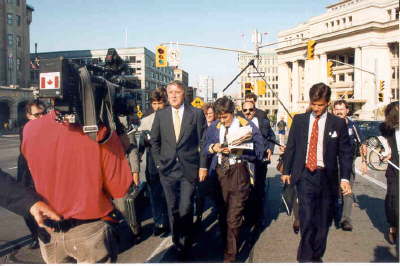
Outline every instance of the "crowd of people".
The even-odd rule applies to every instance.
[[[100,144],[89,138],[78,125],[56,122],[56,110],[47,111],[39,100],[27,105],[27,117],[30,121],[21,132],[21,154],[18,160],[18,181],[13,181],[8,177],[3,179],[0,204],[23,215],[34,237],[33,248],[39,243],[42,255],[46,263],[59,263],[75,261],[79,263],[112,262],[116,260],[118,251],[116,238],[106,219],[116,208],[127,218],[126,198],[129,187],[139,185],[141,175],[145,176],[154,222],[153,235],[159,237],[171,235],[178,261],[186,262],[191,260],[189,255],[194,241],[193,230],[201,228],[206,197],[212,202],[217,215],[224,250],[223,262],[233,262],[237,260],[239,237],[244,221],[257,229],[262,230],[266,224],[265,187],[268,165],[277,144],[283,153],[282,182],[294,187],[296,198],[293,210],[294,221],[293,230],[301,236],[297,256],[298,262],[322,262],[330,226],[334,220],[344,231],[352,231],[351,211],[354,199],[352,192],[355,177],[354,160],[360,154],[362,158],[362,172],[366,171],[366,148],[354,123],[348,118],[349,106],[343,99],[332,103],[332,113],[328,111],[332,89],[324,83],[314,84],[309,90],[310,106],[306,113],[294,115],[290,130],[283,118],[277,123],[279,139],[278,143],[266,113],[256,107],[257,95],[248,93],[239,108],[230,97],[225,96],[203,106],[202,110],[185,103],[185,85],[178,81],[173,81],[164,88],[155,89],[150,96],[152,112],[141,119],[138,130],[144,135],[144,151],[130,134],[113,132],[107,143]],[[399,125],[398,120],[398,101],[387,106],[382,128],[383,136],[387,139],[385,160],[390,160],[398,166]],[[396,242],[398,225],[398,169],[389,166],[387,171],[388,187],[386,199],[386,212],[390,226],[388,232],[390,242]],[[106,127],[99,127],[98,140],[108,133]],[[5,192],[5,187],[12,187],[13,195]],[[16,195],[24,199],[15,202]],[[343,205],[337,205],[341,196]],[[287,129],[289,133],[285,144]]]

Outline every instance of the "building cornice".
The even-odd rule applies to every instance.
[[[313,39],[317,42],[324,42],[333,40],[353,35],[359,34],[365,32],[379,31],[386,30],[398,30],[399,26],[398,21],[394,20],[389,22],[382,23],[378,22],[373,22],[344,29],[337,31],[314,36],[313,35]],[[306,48],[306,42],[302,42],[297,44],[276,48],[276,53],[281,54],[287,52],[292,52],[298,50],[302,50]]]

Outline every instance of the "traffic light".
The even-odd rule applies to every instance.
[[[314,47],[316,43],[316,41],[314,40],[311,40],[307,41],[307,59],[309,60],[313,60],[314,58]]]
[[[249,93],[251,92],[253,88],[251,82],[245,82],[244,85],[245,94]]]
[[[161,46],[161,45],[156,47],[156,67],[166,67],[168,66],[167,55],[167,47],[165,46]]]
[[[378,93],[378,100],[379,102],[383,102],[383,98],[384,98],[383,92],[379,92],[381,93]]]
[[[379,89],[381,91],[383,91],[385,87],[385,83],[384,85],[385,82],[382,80],[380,80]]]
[[[327,64],[327,76],[329,77],[333,77],[333,64],[335,64],[331,61],[328,61]]]
[[[257,85],[258,93],[256,93],[260,96],[265,95],[266,93],[266,82],[263,80],[257,80]]]

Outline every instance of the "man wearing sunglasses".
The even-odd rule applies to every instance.
[[[275,141],[275,135],[272,129],[271,129],[269,120],[265,117],[256,117],[256,112],[255,103],[252,101],[245,101],[242,106],[242,112],[245,118],[254,123],[258,127],[261,132],[263,139],[265,149],[264,156],[264,160],[262,161],[257,160],[254,165],[255,167],[255,177],[254,190],[251,194],[249,203],[252,206],[256,206],[256,208],[248,208],[250,217],[250,222],[256,225],[257,228],[260,229],[264,226],[265,222],[264,208],[265,196],[265,185],[267,170],[267,165],[269,162],[274,149],[274,143],[270,140]]]
[[[17,181],[26,187],[34,189],[34,184],[25,159],[21,152],[18,158],[18,162]],[[46,112],[45,104],[39,100],[31,100],[26,104],[25,109],[27,121],[26,123],[30,122],[29,121],[37,119],[43,116]],[[31,243],[29,247],[31,249],[36,249],[39,247],[38,236],[38,228],[37,224],[34,219],[33,216],[28,213],[24,217],[25,222],[31,233],[33,241]],[[23,135],[22,133],[24,126],[20,130],[20,143],[22,143]]]

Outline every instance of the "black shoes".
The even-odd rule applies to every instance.
[[[153,235],[156,236],[164,237],[168,235],[170,232],[169,228],[167,226],[161,225],[155,225],[153,231]]]
[[[38,249],[39,247],[39,243],[37,239],[35,239],[29,244],[28,248],[31,249]]]
[[[352,231],[353,229],[353,228],[350,222],[349,222],[345,220],[346,221],[341,222],[341,227],[343,231]]]

